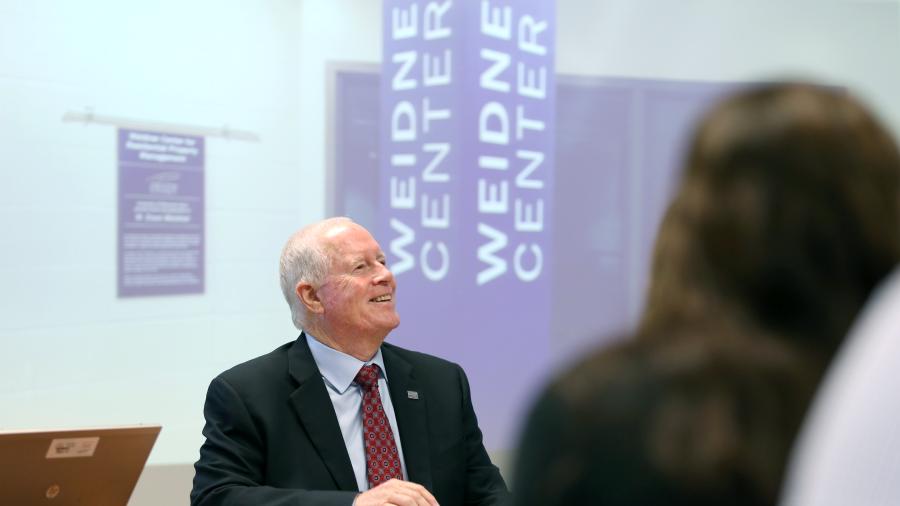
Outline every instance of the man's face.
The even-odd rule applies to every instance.
[[[366,229],[356,224],[351,223],[339,225],[324,234],[324,249],[330,260],[329,272],[318,292],[324,309],[323,318],[332,331],[346,337],[383,339],[390,331],[399,325],[399,316],[396,310],[394,296],[396,288],[395,278],[385,264],[386,258],[378,244]]]

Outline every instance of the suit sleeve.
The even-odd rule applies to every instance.
[[[507,487],[498,469],[491,461],[483,444],[482,433],[478,425],[471,398],[469,383],[463,369],[457,366],[459,375],[460,387],[462,393],[464,438],[467,474],[465,500],[466,505],[475,506],[487,506],[505,504],[509,495]]]
[[[204,411],[206,421],[203,431],[206,440],[200,450],[200,457],[195,466],[195,474],[190,506],[350,506],[356,496],[356,492],[334,491],[318,491],[278,488],[264,485],[265,443],[241,396],[225,379],[218,377],[212,381],[208,390]]]

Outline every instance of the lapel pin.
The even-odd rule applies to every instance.
[[[408,400],[409,399],[417,400],[419,399],[419,395],[418,392],[414,391],[407,391]]]

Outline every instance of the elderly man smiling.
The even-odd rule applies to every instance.
[[[295,505],[488,505],[501,503],[507,496],[506,485],[484,449],[465,374],[457,364],[384,343],[385,338],[400,322],[395,303],[396,281],[387,266],[384,253],[368,231],[347,218],[331,218],[295,232],[283,249],[280,269],[282,290],[291,308],[294,324],[303,331],[296,340],[220,374],[210,385],[204,410],[206,440],[201,448],[190,502],[195,506],[230,505],[280,506]]]

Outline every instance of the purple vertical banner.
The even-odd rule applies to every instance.
[[[204,293],[204,137],[154,132],[118,129],[118,297],[128,297]]]
[[[553,162],[554,158],[555,84],[554,78],[555,2],[543,0],[461,2],[443,1],[389,0],[384,2],[384,59],[381,92],[381,176],[378,238],[386,251],[397,280],[401,327],[390,337],[394,342],[461,362],[469,374],[475,403],[489,448],[505,445],[518,428],[517,414],[534,392],[535,384],[551,360],[549,341],[551,303]]]

